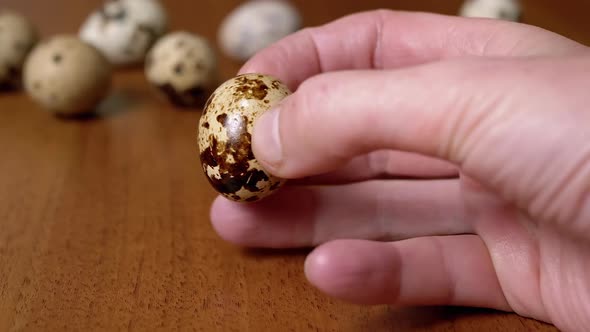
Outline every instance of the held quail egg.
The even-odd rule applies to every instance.
[[[27,56],[38,40],[38,35],[36,30],[32,23],[20,14],[10,11],[0,11],[0,90],[19,88],[21,81],[21,75],[23,66]]]
[[[203,107],[209,93],[215,88],[217,76],[217,62],[214,50],[205,38],[188,32],[178,31],[165,36],[156,43],[147,56],[145,70],[148,81],[162,91],[171,103],[180,107]]]
[[[231,200],[241,202],[253,202],[267,197],[283,185],[285,181],[271,175],[264,170],[254,156],[251,145],[251,136],[254,124],[258,117],[275,105],[291,93],[285,85],[273,77],[257,74],[245,74],[229,80],[216,89],[209,99],[199,122],[198,142],[203,170],[213,188],[225,197]]]
[[[111,0],[104,3],[103,7],[90,15],[82,26],[79,32],[80,38],[103,52],[109,61],[118,66],[135,65],[143,62],[146,54],[158,38],[165,33],[167,22],[167,15],[164,8],[158,0]]]
[[[247,2],[233,10],[222,22],[218,35],[219,44],[224,53],[228,56],[238,61],[245,61],[261,50],[292,33],[298,30],[301,26],[301,18],[297,9],[285,1],[279,0],[260,0],[256,1]]]
[[[516,0],[466,0],[461,8],[460,15],[466,17],[488,18],[495,19],[500,19],[510,21],[517,21],[520,19],[521,11],[520,1]]]
[[[94,107],[98,104],[108,91],[111,79],[111,66],[101,53],[91,46],[83,42],[74,36],[64,35],[58,35],[38,45],[32,52],[26,62],[24,69],[24,81],[25,89],[32,99],[51,112],[66,115],[70,115],[94,111]]]

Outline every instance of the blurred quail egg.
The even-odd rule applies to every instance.
[[[38,35],[36,30],[32,23],[25,17],[15,12],[9,11],[0,11],[0,90],[16,88],[20,86],[22,69],[27,56],[38,41]]]
[[[158,0],[111,0],[105,2],[102,8],[92,13],[83,24],[79,32],[80,38],[103,52],[109,61],[117,66],[132,65],[142,63],[146,54],[158,38],[165,33],[167,22],[167,15],[164,8]]]
[[[463,5],[460,11],[460,15],[466,17],[488,18],[495,19],[500,19],[510,21],[517,21],[520,19],[521,11],[520,1],[516,0],[466,0]]]
[[[298,10],[286,1],[278,0],[259,0],[247,2],[233,10],[223,21],[220,28],[218,36],[220,47],[227,56],[239,61],[245,61],[261,50],[292,33],[298,30],[301,26],[301,18]]]
[[[148,81],[162,91],[171,103],[180,107],[203,107],[208,95],[215,88],[217,75],[217,62],[215,53],[208,41],[203,37],[183,31],[178,31],[167,35],[160,39],[148,53],[145,70]]]
[[[283,185],[285,181],[271,175],[264,170],[254,156],[251,145],[251,136],[254,124],[258,117],[274,106],[291,93],[285,85],[273,77],[257,74],[245,74],[229,80],[216,89],[209,99],[199,122],[198,142],[203,170],[213,188],[225,197],[231,200],[241,202],[253,202],[267,197]]]
[[[24,66],[24,81],[25,89],[32,99],[51,112],[68,115],[91,112],[106,94],[110,86],[111,74],[111,66],[101,53],[91,46],[83,42],[74,36],[64,35],[58,35],[38,45],[31,53]]]

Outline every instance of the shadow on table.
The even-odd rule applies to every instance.
[[[304,257],[310,253],[314,248],[306,248],[284,249],[275,249],[253,248],[247,248],[242,250],[243,254],[249,257],[260,259],[268,259],[280,257]]]
[[[74,115],[57,115],[61,120],[70,121],[77,121],[81,122],[99,120],[103,118],[106,118],[123,114],[134,109],[139,104],[141,100],[146,98],[141,95],[140,91],[137,91],[130,89],[124,90],[117,90],[108,95],[97,107],[96,111],[89,113],[85,113]]]
[[[474,328],[481,327],[478,322],[479,318],[485,318],[488,322],[491,317],[498,316],[498,320],[499,318],[510,314],[492,310],[473,308],[451,307],[416,307],[412,308],[390,308],[379,315],[375,315],[370,321],[360,323],[359,327],[363,330],[379,332],[380,331],[408,331],[439,330],[443,331],[455,329],[457,321],[465,322]]]
[[[0,84],[0,96],[4,96],[3,95],[8,96],[12,96],[23,93],[23,89],[19,87],[9,86]]]

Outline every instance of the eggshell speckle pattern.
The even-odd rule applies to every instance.
[[[213,91],[217,83],[217,62],[214,50],[205,38],[188,32],[179,31],[170,34],[160,39],[154,46],[147,56],[145,72],[149,82],[160,89],[170,102],[179,107],[203,107],[209,94]]]
[[[22,68],[27,56],[38,41],[38,34],[32,23],[20,14],[10,11],[0,11],[0,90],[14,89],[20,87]]]
[[[147,53],[157,39],[165,33],[168,19],[164,8],[158,0],[111,0],[105,2],[103,7],[91,14],[84,23],[79,32],[80,38],[100,50],[112,64],[120,66],[133,65],[142,63]]]
[[[278,80],[270,76],[255,74],[245,74],[229,80],[221,85],[212,95],[208,101],[199,123],[199,129],[198,142],[202,167],[210,183],[217,191],[230,200],[241,202],[254,202],[267,197],[283,185],[285,181],[271,175],[264,170],[254,156],[251,145],[251,136],[254,124],[257,118],[291,93],[287,87]]]
[[[94,108],[106,94],[110,85],[111,77],[111,68],[109,63],[100,52],[91,46],[83,42],[76,37],[67,35],[58,35],[38,45],[31,53],[24,67],[24,83],[26,91],[33,99],[51,112],[67,115],[92,112]]]
[[[297,9],[286,1],[278,0],[259,0],[255,1],[246,2],[232,11],[223,21],[219,30],[218,36],[219,44],[224,53],[231,58],[238,61],[246,61],[259,51],[269,46],[277,41],[298,30],[301,26],[302,22],[301,17]]]
[[[521,6],[519,0],[466,0],[463,5],[460,11],[460,16],[468,17],[498,19],[510,21],[519,21],[521,14]]]

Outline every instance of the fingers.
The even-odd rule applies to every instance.
[[[316,185],[341,184],[378,179],[440,179],[458,177],[458,168],[449,162],[433,158],[405,152],[398,151],[380,150],[354,158],[348,163],[342,167],[332,172],[295,181],[291,181],[290,184],[303,185]]]
[[[266,169],[276,175],[286,178],[297,178],[327,173],[334,170],[354,157],[377,150],[388,149],[411,152],[452,161],[458,161],[455,143],[471,133],[472,125],[483,125],[489,110],[505,97],[505,89],[516,81],[505,82],[497,78],[498,70],[509,70],[476,61],[468,62],[437,63],[393,71],[369,71],[343,72],[323,74],[306,81],[295,94],[285,99],[280,107],[264,113],[255,124],[253,139],[254,154]],[[491,77],[475,87],[468,77]],[[502,103],[503,109],[510,106],[506,103]]]
[[[310,254],[305,263],[305,273],[310,282],[328,295],[351,302],[362,304],[423,305],[446,305],[483,307],[501,310],[510,310],[498,281],[487,249],[479,237],[474,235],[460,235],[458,236],[417,238],[393,243],[381,243],[358,240],[341,240],[325,244]]]
[[[219,197],[213,205],[211,215],[213,226],[222,238],[236,244],[251,247],[284,248],[314,246],[333,239],[354,238],[381,240],[403,239],[416,236],[459,234],[472,232],[471,224],[463,217],[463,208],[460,197],[460,187],[457,180],[427,181],[373,181],[340,186],[306,188],[296,187],[286,187],[275,195],[255,204],[239,204]]]
[[[381,10],[352,15],[320,27],[305,29],[286,38],[256,55],[242,68],[241,73],[258,72],[273,75],[281,79],[293,89],[306,79],[320,73],[341,70],[374,68],[379,69],[396,68],[462,56],[505,56],[554,55],[567,53],[585,48],[584,46],[560,36],[539,28],[497,20],[479,20],[423,13],[398,12]]]

